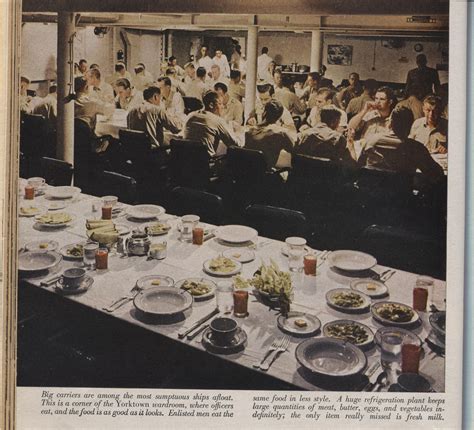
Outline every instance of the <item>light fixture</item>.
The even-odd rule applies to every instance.
[[[109,29],[106,27],[95,27],[94,30],[94,34],[98,37],[102,38],[107,34]]]

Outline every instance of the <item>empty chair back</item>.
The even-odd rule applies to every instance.
[[[37,115],[22,113],[20,125],[20,151],[28,158],[38,158],[45,155],[48,147],[48,137],[49,127],[46,119],[41,115]]]
[[[327,158],[316,157],[307,155],[298,154],[294,154],[292,158],[292,170],[290,174],[290,180],[302,181],[309,186],[332,187],[344,180],[344,168],[342,164],[333,161]]]
[[[288,237],[293,236],[305,237],[310,242],[312,234],[305,215],[301,212],[284,208],[257,204],[246,207],[244,215],[245,223],[258,231],[259,235],[278,240],[284,240]]]
[[[187,186],[193,188],[197,188],[204,187],[209,184],[211,173],[210,164],[209,166],[210,158],[206,146],[197,141],[181,139],[172,139],[170,143],[169,175],[171,183],[175,185]]]
[[[91,187],[97,182],[93,178],[95,173],[96,163],[94,155],[92,151],[93,142],[95,141],[96,137],[92,130],[86,122],[78,118],[76,118],[74,122],[74,181],[75,185],[81,188],[85,193],[93,191]]]
[[[117,196],[120,202],[131,204],[135,204],[137,200],[137,185],[135,179],[118,173],[108,171],[104,171],[100,176],[100,180],[97,186],[97,193],[99,196],[112,195]]]
[[[222,197],[205,191],[184,187],[175,187],[171,192],[171,204],[174,213],[178,215],[193,214],[198,215],[201,219],[203,221],[213,224],[222,224],[224,219],[224,207]]]
[[[69,186],[72,182],[72,178],[74,170],[72,164],[65,161],[47,157],[42,157],[40,161],[41,169],[41,176],[45,179],[47,184],[55,186]]]
[[[233,181],[239,184],[252,184],[257,185],[267,173],[267,164],[264,155],[262,151],[238,147],[229,147],[227,150],[227,169],[229,174]]]
[[[203,108],[203,104],[199,99],[192,97],[183,97],[183,99],[185,110],[185,114],[188,114],[194,111],[197,111]]]

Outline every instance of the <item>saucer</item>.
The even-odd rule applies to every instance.
[[[214,342],[211,330],[209,326],[204,332],[202,336],[202,342],[206,349],[217,354],[229,354],[238,352],[243,349],[244,349],[244,345],[247,340],[247,335],[245,331],[239,327],[237,329],[235,335],[233,339],[229,345],[218,345]]]
[[[57,291],[65,295],[74,295],[83,293],[87,291],[94,282],[94,279],[91,277],[86,275],[83,281],[79,287],[77,288],[71,288],[65,287],[63,283],[61,278],[56,282],[55,287]]]

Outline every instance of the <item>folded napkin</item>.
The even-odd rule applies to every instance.
[[[86,220],[86,228],[89,230],[95,229],[97,228],[111,226],[113,227],[114,225],[112,220]]]
[[[115,224],[110,220],[87,220],[86,223],[87,232],[87,236],[91,239],[102,244],[110,244],[114,243],[118,240],[119,234],[118,230],[115,228]]]

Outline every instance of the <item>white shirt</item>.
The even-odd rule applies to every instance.
[[[273,59],[267,54],[263,54],[258,57],[257,62],[257,77],[262,80],[267,78],[268,68],[268,66]]]
[[[185,95],[188,97],[193,97],[202,100],[203,95],[209,90],[209,86],[204,82],[200,79],[193,79],[188,82],[185,87]]]
[[[206,56],[199,59],[198,62],[198,67],[203,67],[205,68],[207,73],[209,73],[211,70],[212,65],[214,65],[214,61],[208,56],[206,54]]]
[[[230,69],[229,65],[228,60],[225,54],[222,54],[220,58],[219,59],[216,55],[213,59],[214,64],[219,66],[221,72],[221,76],[223,76],[229,78],[230,74]]]
[[[89,95],[91,98],[95,98],[103,102],[110,103],[114,103],[114,94],[113,89],[111,85],[102,80],[101,80],[100,84],[96,87],[89,86]]]
[[[182,121],[186,119],[184,112],[184,102],[180,93],[176,91],[171,90],[167,98],[162,93],[161,97],[161,101],[165,108],[167,114],[171,116],[171,117],[175,117]]]

